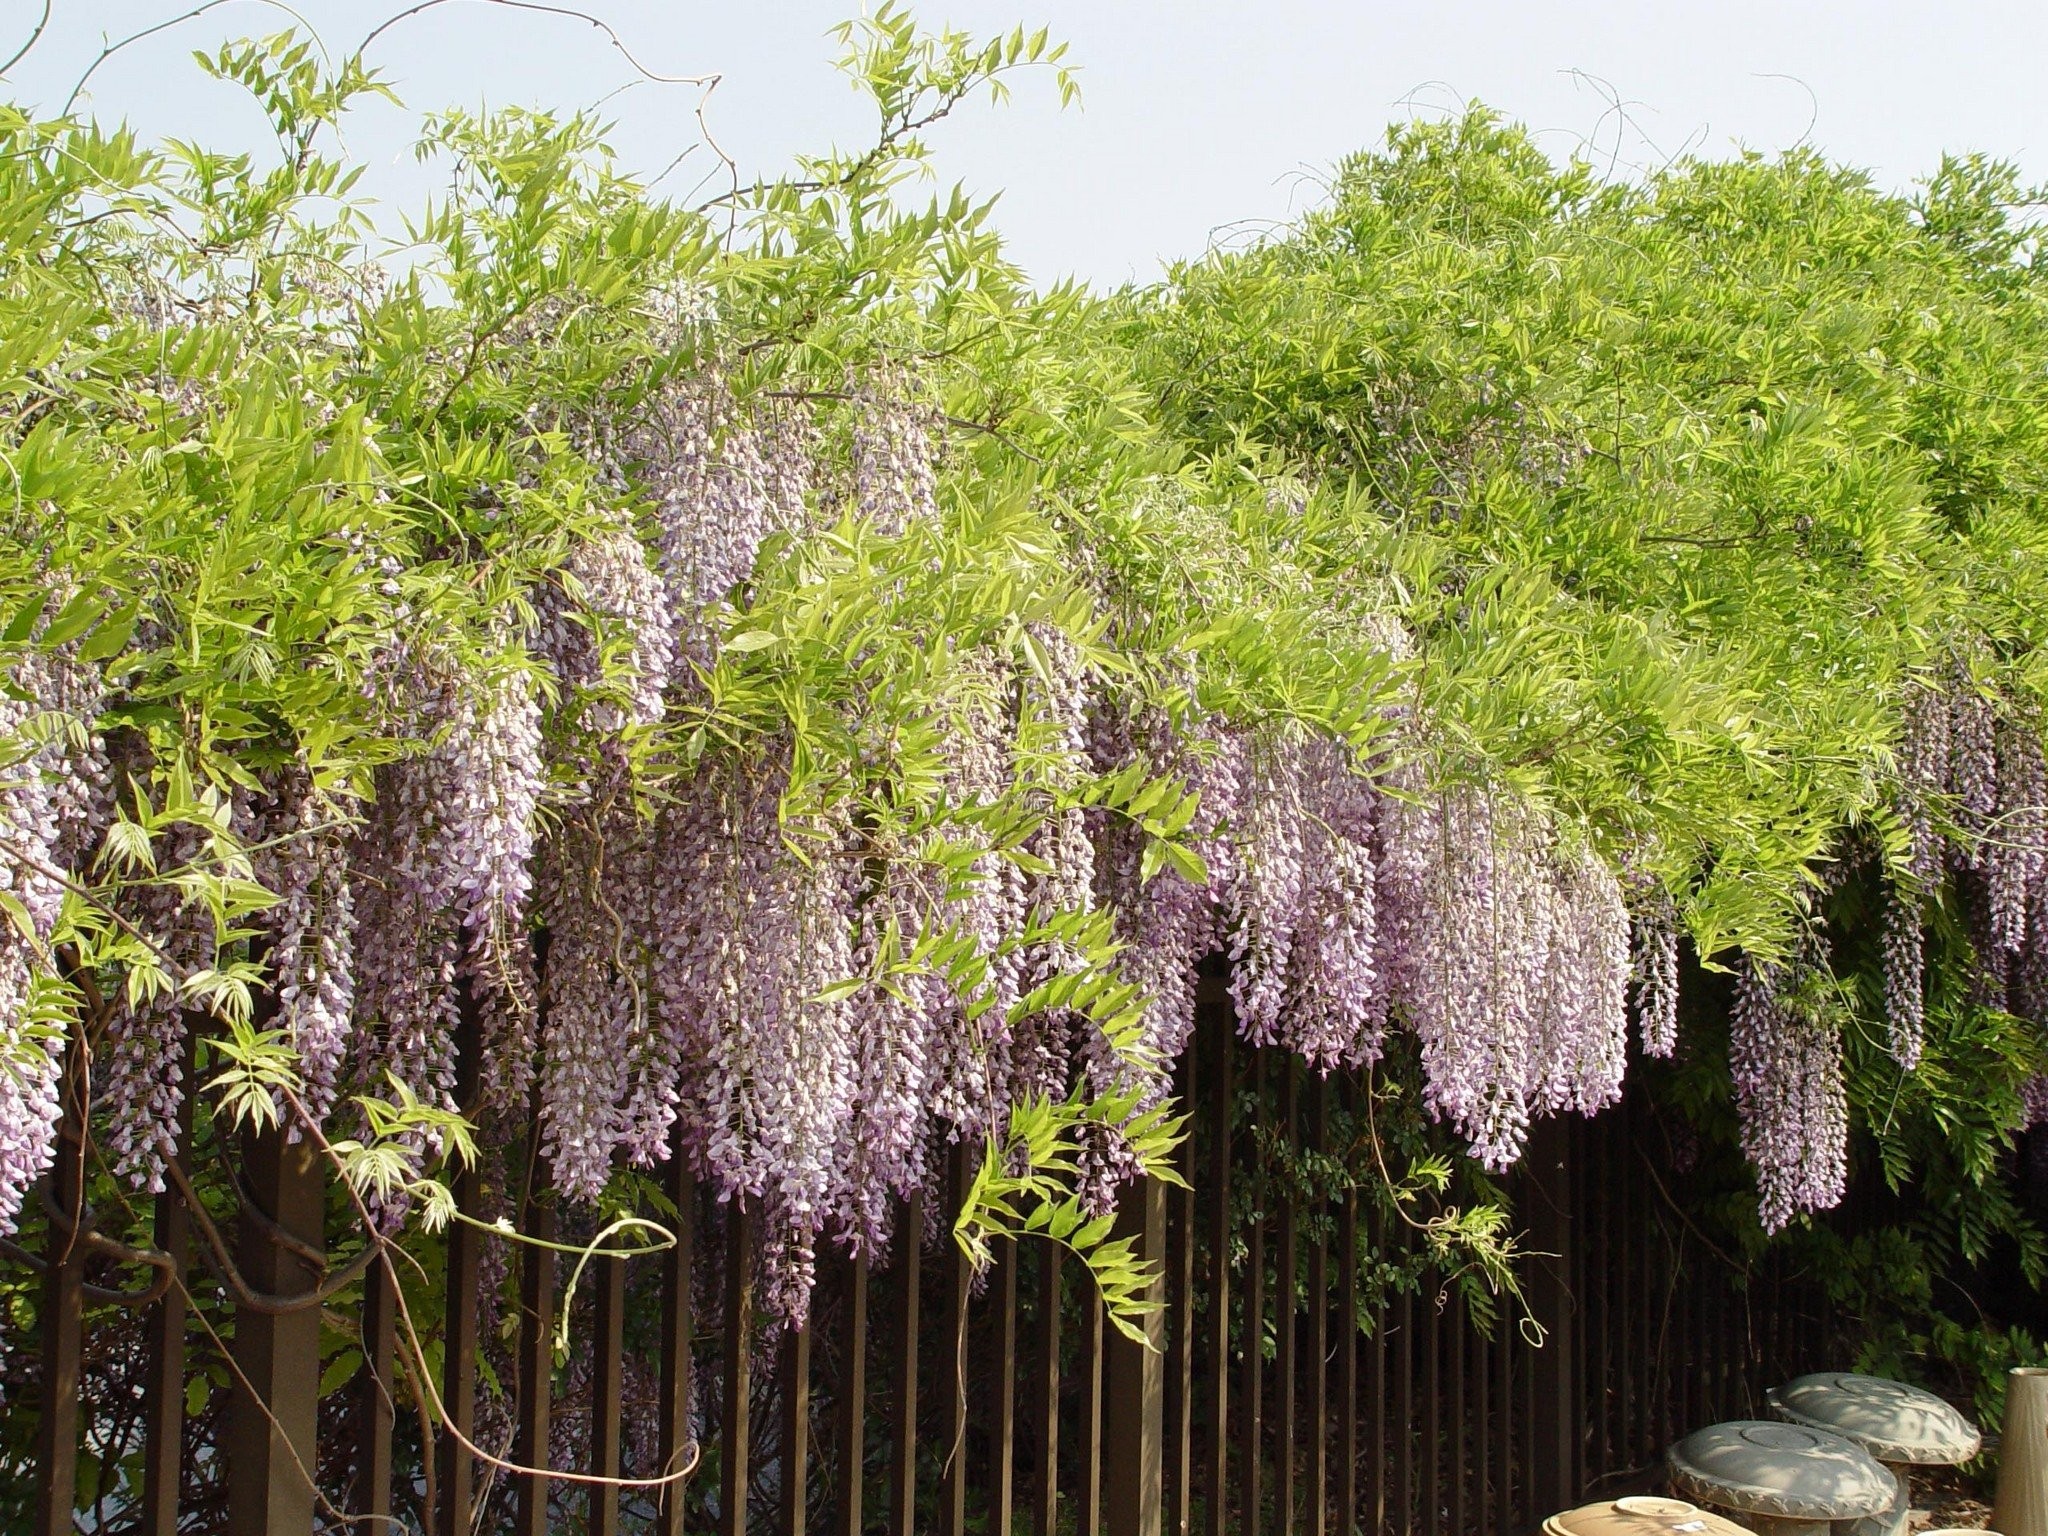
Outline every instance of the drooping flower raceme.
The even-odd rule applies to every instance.
[[[1548,962],[1536,1019],[1532,1106],[1543,1113],[1567,1109],[1589,1116],[1620,1099],[1626,1060],[1626,991],[1630,970],[1628,917],[1618,879],[1590,849],[1553,850],[1542,883],[1552,903]]]
[[[1885,1010],[1890,1053],[1905,1071],[1916,1070],[1921,1059],[1925,1033],[1925,938],[1918,896],[1893,886],[1888,892],[1882,920],[1881,948]]]
[[[57,1083],[63,1035],[35,1013],[38,978],[47,971],[47,957],[39,948],[48,938],[62,906],[63,888],[53,872],[62,828],[50,784],[23,729],[35,705],[0,693],[0,842],[0,890],[27,916],[27,935],[13,922],[0,922],[0,1235],[12,1234],[25,1194],[49,1166],[60,1112]]]
[[[111,1120],[107,1147],[117,1174],[150,1193],[162,1192],[164,1163],[176,1153],[179,1117],[187,1087],[183,1065],[188,1024],[175,989],[178,981],[210,960],[214,925],[208,912],[174,877],[200,858],[202,837],[192,825],[175,824],[155,840],[155,874],[140,876],[120,893],[119,903],[132,930],[147,936],[156,953],[154,970],[161,972],[146,989],[132,982],[124,988],[107,1025],[112,1048],[96,1094]]]
[[[681,1036],[678,1111],[690,1154],[725,1199],[743,1199],[763,1213],[764,1230],[783,1237],[767,1251],[781,1255],[781,1280],[770,1274],[767,1300],[797,1307],[808,1290],[792,1281],[828,1217],[855,1093],[855,1057],[844,993],[833,990],[856,974],[852,925],[858,870],[826,839],[807,860],[786,844],[778,820],[779,779],[709,775],[691,791],[704,797],[688,836],[671,843],[659,877],[674,882],[685,905],[685,928],[667,935],[657,965],[665,1026]]]
[[[1679,913],[1671,896],[1660,881],[1643,878],[1633,919],[1633,957],[1631,971],[1642,1049],[1646,1056],[1669,1058],[1673,1053],[1677,1042],[1679,994]]]
[[[1765,967],[1745,957],[1737,971],[1734,1003],[1730,1018],[1730,1060],[1744,1152],[1757,1173],[1760,1221],[1767,1232],[1777,1232],[1799,1214],[1834,1208],[1843,1196],[1847,1170],[1848,1110],[1840,1032],[1801,992],[1822,975],[1817,959],[1808,954],[1781,968]]]
[[[1232,992],[1247,1038],[1286,1044],[1321,1070],[1378,1059],[1388,997],[1378,953],[1380,868],[1374,847],[1381,804],[1371,782],[1355,770],[1343,743],[1319,738],[1279,744],[1253,756],[1242,818],[1244,830],[1224,896],[1226,922],[1231,930]]]
[[[1431,790],[1411,785],[1385,803],[1379,940],[1394,1000],[1421,1042],[1427,1105],[1466,1136],[1476,1159],[1497,1170],[1519,1156],[1532,1113],[1569,1107],[1588,1113],[1617,1098],[1625,1052],[1629,923],[1618,880],[1590,851],[1560,851],[1545,821],[1534,809],[1473,785]]]
[[[616,732],[627,724],[646,726],[661,720],[675,656],[677,637],[669,590],[650,564],[645,546],[630,524],[624,521],[575,546],[557,581],[546,585],[536,601],[536,645],[566,689],[587,690],[601,684],[608,659],[625,670],[625,707],[603,700],[590,712],[587,727],[600,734]]]
[[[305,1111],[316,1120],[324,1118],[336,1100],[353,1024],[355,981],[355,911],[348,852],[352,825],[343,809],[314,792],[310,776],[297,767],[287,773],[262,827],[262,841],[252,861],[254,874],[278,900],[262,917],[273,938],[269,959],[277,1001],[277,1024],[298,1055]],[[283,1116],[295,1135],[301,1129],[293,1116]]]
[[[543,1006],[540,1141],[555,1186],[574,1201],[595,1202],[611,1176],[614,1158],[629,1128],[628,1092],[634,1067],[645,1051],[651,1013],[643,924],[635,907],[654,886],[649,840],[630,812],[609,815],[599,806],[566,821],[551,835],[542,853],[538,913],[547,940],[540,987]],[[665,1125],[651,1134],[658,1148]]]

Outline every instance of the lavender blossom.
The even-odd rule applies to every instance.
[[[2028,892],[2048,873],[2048,766],[2038,731],[2017,721],[1999,720],[1995,733],[1997,774],[1994,811],[1981,860],[1986,882],[1991,934],[1995,947],[2016,954],[2026,941]]]
[[[855,503],[861,516],[883,533],[895,536],[914,524],[936,519],[936,476],[930,429],[930,415],[892,391],[886,395],[867,394],[863,399],[853,438]]]
[[[1675,903],[1661,882],[1646,878],[1634,918],[1634,951],[1631,969],[1642,1049],[1646,1056],[1668,1058],[1675,1052],[1678,1026],[1679,982],[1679,916]]]
[[[341,809],[314,792],[309,774],[293,769],[262,828],[264,844],[254,860],[254,872],[278,899],[263,918],[273,937],[270,962],[278,1003],[277,1024],[298,1055],[305,1109],[316,1119],[323,1118],[335,1102],[352,1030],[355,992],[354,897],[347,854],[351,828]]]
[[[30,928],[27,936],[12,922],[0,923],[0,1235],[12,1235],[25,1194],[50,1165],[61,1108],[58,1089],[62,1036],[37,1016],[36,995],[47,960],[39,948],[48,939],[61,909],[64,890],[52,873],[62,832],[59,805],[23,731],[34,705],[0,694],[0,835],[8,846],[0,852],[0,891],[19,904]]]
[[[1761,966],[1745,958],[1738,969],[1731,1021],[1730,1060],[1744,1151],[1756,1172],[1760,1197],[1759,1218],[1766,1232],[1775,1233],[1799,1214],[1833,1208],[1843,1196],[1847,1167],[1848,1109],[1840,1031],[1791,994],[1805,979],[1817,976],[1816,961],[1806,957],[1781,970]]]
[[[1915,1071],[1921,1059],[1925,1030],[1925,979],[1924,932],[1919,899],[1895,886],[1888,894],[1884,910],[1881,943],[1885,1011],[1890,1052],[1903,1070]]]
[[[187,1090],[183,1067],[187,1023],[175,989],[183,975],[211,962],[213,922],[180,885],[153,878],[127,888],[119,897],[124,917],[134,930],[148,936],[161,962],[173,972],[168,983],[147,991],[126,987],[107,1024],[111,1049],[96,1095],[110,1118],[107,1146],[116,1173],[141,1189],[160,1194],[165,1163],[176,1151],[181,1107]],[[201,852],[200,832],[190,825],[178,824],[160,836],[154,853],[159,875],[195,863]]]
[[[667,588],[648,562],[647,553],[630,524],[621,518],[616,525],[577,545],[556,582],[545,587],[535,605],[539,622],[535,645],[567,689],[589,690],[603,683],[608,655],[621,661],[626,677],[626,705],[601,701],[592,712],[589,725],[600,733],[614,733],[628,724],[646,726],[660,720],[675,657],[675,620]]]

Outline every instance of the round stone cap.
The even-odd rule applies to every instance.
[[[1802,1376],[1766,1394],[1771,1410],[1789,1421],[1833,1431],[1855,1441],[1879,1461],[1916,1465],[1946,1465],[1968,1461],[1982,1447],[1979,1431],[1952,1405],[1928,1391],[1884,1378],[1843,1372],[1825,1372]]]
[[[1670,1447],[1666,1460],[1675,1488],[1689,1497],[1739,1513],[1828,1521],[1864,1518],[1889,1512],[1899,1492],[1898,1479],[1859,1446],[1829,1430],[1793,1423],[1766,1421],[1737,1421],[1703,1428]]]
[[[1679,1499],[1647,1497],[1625,1497],[1611,1501],[1590,1504],[1549,1517],[1542,1527],[1547,1536],[1750,1536],[1745,1527]]]

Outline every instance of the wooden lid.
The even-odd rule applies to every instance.
[[[1745,1527],[1677,1498],[1627,1497],[1588,1505],[1549,1517],[1542,1527],[1547,1536],[1750,1536]]]

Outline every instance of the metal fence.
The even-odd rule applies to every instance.
[[[757,1319],[748,1218],[705,1197],[676,1159],[662,1177],[679,1242],[667,1252],[588,1263],[573,1302],[571,1367],[553,1349],[571,1257],[454,1225],[441,1274],[405,1277],[374,1250],[328,1262],[335,1202],[317,1149],[267,1136],[200,1148],[190,1130],[145,1249],[113,1242],[83,1206],[85,1148],[72,1121],[36,1227],[8,1256],[40,1270],[40,1303],[12,1411],[39,1415],[32,1466],[38,1531],[301,1533],[309,1531],[780,1533],[1239,1533],[1243,1536],[1519,1533],[1587,1493],[1628,1488],[1687,1427],[1757,1411],[1765,1386],[1820,1362],[1828,1327],[1809,1284],[1725,1253],[1684,1214],[1641,1104],[1543,1125],[1509,1186],[1528,1244],[1528,1320],[1476,1327],[1461,1287],[1417,1257],[1418,1231],[1360,1186],[1304,1195],[1283,1169],[1328,1165],[1357,1127],[1358,1084],[1306,1074],[1292,1057],[1237,1040],[1221,978],[1209,977],[1178,1085],[1191,1117],[1180,1188],[1133,1188],[1118,1221],[1160,1272],[1149,1350],[1109,1329],[1079,1263],[1048,1244],[1001,1248],[993,1271],[977,1278],[947,1235],[950,1210],[906,1207],[890,1262],[825,1258],[806,1329],[768,1328]],[[552,1239],[558,1215],[538,1198],[518,1204],[520,1229]],[[195,1186],[232,1151],[239,1168],[227,1203]],[[418,1338],[426,1370],[400,1371],[401,1340]],[[968,1172],[958,1153],[947,1167],[948,1202]],[[194,1380],[224,1378],[227,1392],[196,1398]],[[475,1176],[455,1192],[476,1209]]]

